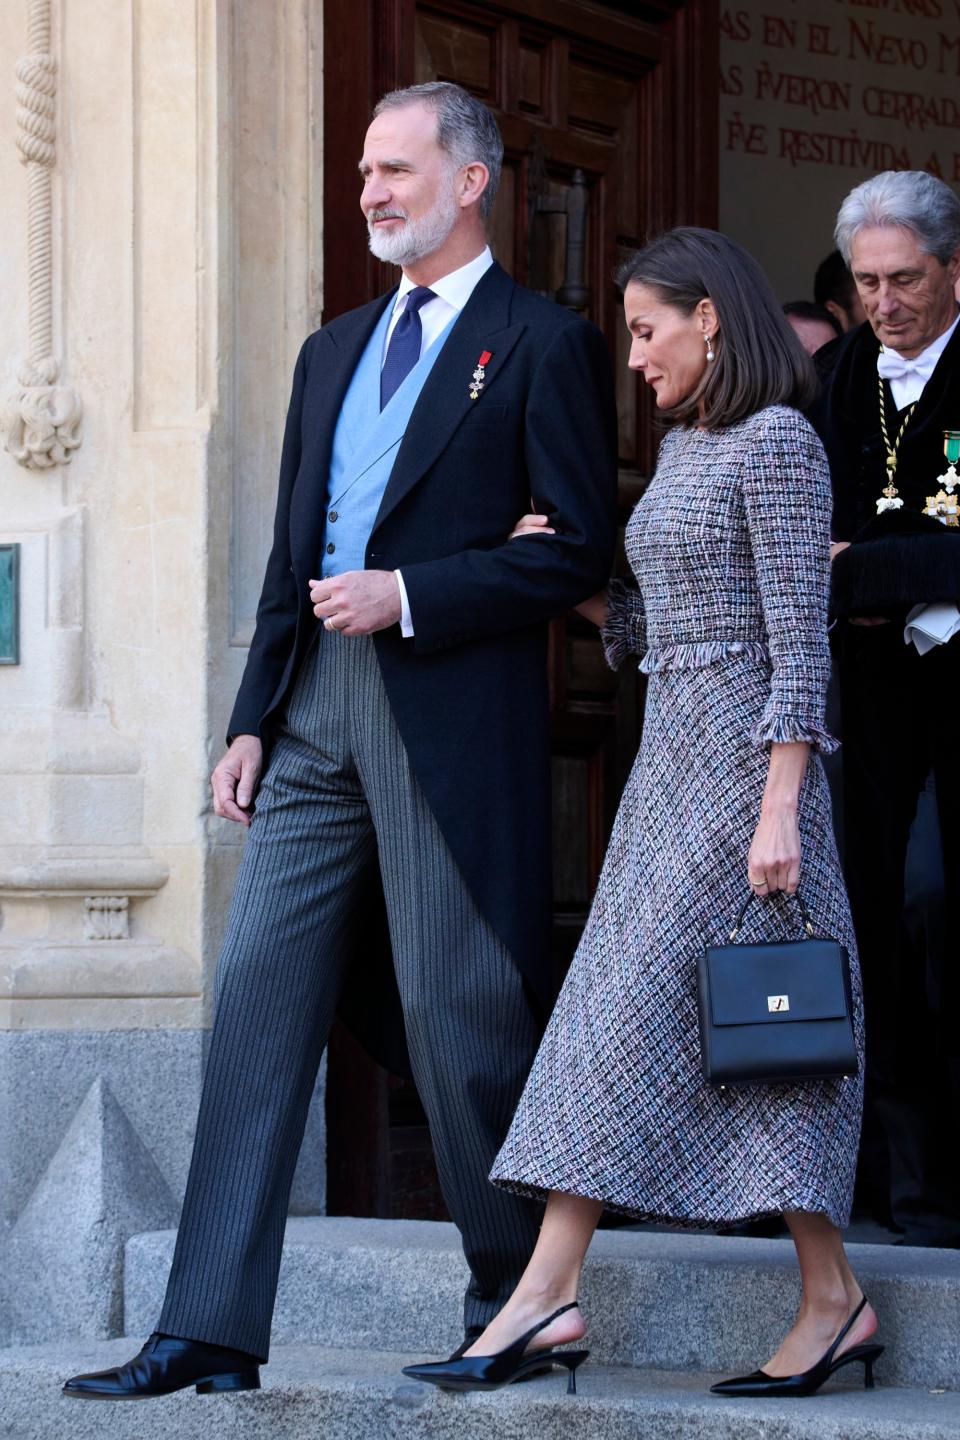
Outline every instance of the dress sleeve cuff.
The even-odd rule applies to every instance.
[[[611,669],[617,670],[629,654],[641,654],[646,647],[645,632],[645,620],[641,598],[638,591],[627,586],[620,580],[614,579],[609,582],[606,618],[601,630],[601,637],[606,661]]]
[[[778,712],[772,713],[765,712],[752,728],[750,735],[751,742],[758,747],[766,748],[772,743],[807,743],[816,751],[823,755],[831,754],[839,748],[840,742],[821,725],[802,717]]]

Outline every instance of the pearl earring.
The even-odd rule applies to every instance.
[[[709,334],[704,334],[704,338],[706,346],[706,358],[708,362],[712,362],[715,358],[715,353],[712,344],[712,338]]]

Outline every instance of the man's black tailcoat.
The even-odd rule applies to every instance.
[[[416,637],[403,639],[398,624],[376,634],[375,643],[388,695],[414,771],[475,899],[516,960],[545,1011],[550,1002],[550,754],[545,623],[603,587],[610,573],[615,536],[616,414],[609,356],[599,331],[572,313],[516,285],[496,263],[480,279],[424,385],[399,450],[366,551],[366,568],[403,571]],[[250,653],[230,724],[230,735],[259,734],[267,754],[300,663],[316,628],[307,582],[320,575],[326,489],[334,431],[349,380],[391,294],[336,319],[308,338],[297,361],[282,453],[275,530]],[[381,1057],[399,1066],[381,990],[367,1006],[356,1002],[362,990],[370,998],[372,956],[359,956],[353,997],[345,997],[345,1013]],[[558,533],[507,541],[506,536],[530,506],[549,515]],[[469,398],[470,379],[483,350],[491,354],[480,399]]]
[[[877,514],[876,505],[886,482],[886,449],[881,432],[877,362],[879,342],[867,323],[848,334],[841,343],[816,422],[828,452],[834,489],[833,537],[854,542],[850,550],[838,556],[833,565],[833,609],[840,614],[905,613],[914,603],[956,600],[960,594],[960,531],[922,513],[927,499],[938,491],[937,477],[946,470],[943,431],[960,428],[960,326],[953,334],[925,388],[898,447],[897,486],[904,508]],[[898,412],[888,382],[884,381],[887,431],[892,443],[900,431],[908,410]]]
[[[833,560],[832,603],[838,622],[833,631],[843,729],[844,864],[863,972],[867,1036],[865,1139],[859,1177],[880,1217],[901,1227],[907,1244],[956,1244],[960,1238],[960,1207],[944,1136],[960,1097],[957,1014],[960,1005],[954,877],[960,867],[960,796],[949,721],[960,674],[960,636],[922,656],[903,640],[904,617],[915,603],[960,601],[960,531],[922,513],[947,466],[943,431],[960,428],[960,326],[947,344],[901,437],[895,481],[904,507],[877,515],[876,503],[886,482],[886,450],[881,433],[877,365],[879,342],[867,324],[844,338],[826,392],[821,421],[834,484],[834,538],[853,542]],[[931,770],[935,783],[939,840],[929,823],[916,831],[913,820]],[[909,410],[897,411],[888,382],[884,381],[888,436],[893,443]],[[849,617],[884,617],[884,626],[853,625]],[[938,876],[941,859],[947,882],[944,890]]]

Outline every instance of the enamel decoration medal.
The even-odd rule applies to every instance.
[[[492,352],[484,350],[480,355],[469,386],[469,393],[471,400],[477,400],[484,387],[485,377],[485,368],[492,357]]]
[[[957,462],[960,458],[960,431],[952,430],[944,430],[944,452],[948,462],[948,469],[936,480],[940,487],[936,495],[926,497],[925,514],[937,519],[947,526],[957,527],[960,522],[960,495],[955,493],[960,483],[960,475],[957,470]]]

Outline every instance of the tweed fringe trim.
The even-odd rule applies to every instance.
[[[601,639],[607,664],[613,670],[619,669],[628,654],[641,652],[645,645],[645,621],[642,599],[637,589],[626,584],[621,580],[614,578],[608,583],[608,601],[605,621],[601,629]]]
[[[731,658],[743,658],[757,661],[770,662],[769,646],[764,641],[711,641],[675,643],[667,646],[651,647],[644,655],[639,666],[642,673],[651,674],[669,670],[682,670],[704,668],[719,661]]]
[[[761,716],[751,729],[750,736],[752,744],[764,747],[771,743],[807,743],[822,755],[832,754],[839,748],[840,742],[821,725],[798,716],[781,713]]]

